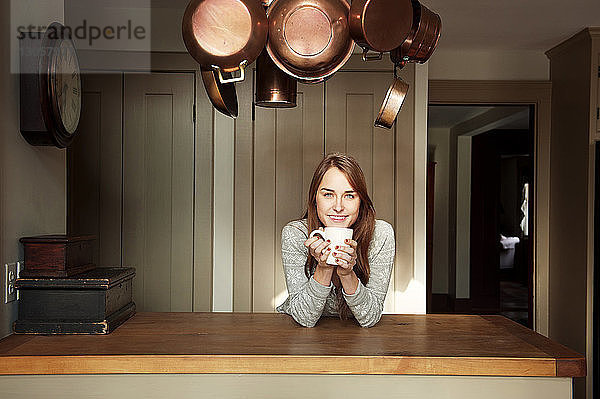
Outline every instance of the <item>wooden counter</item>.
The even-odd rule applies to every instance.
[[[564,377],[582,377],[586,374],[585,357],[501,316],[453,315],[385,315],[375,327],[367,329],[359,327],[353,320],[343,321],[332,318],[322,318],[314,329],[301,327],[286,315],[278,314],[206,313],[139,313],[109,335],[78,335],[62,336],[12,335],[0,341],[0,375],[64,374],[119,374],[142,373],[176,374],[197,373],[202,374],[225,373],[248,374],[338,374]]]

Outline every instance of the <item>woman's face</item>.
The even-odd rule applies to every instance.
[[[354,224],[358,217],[360,205],[360,199],[357,193],[348,181],[343,172],[333,166],[325,174],[318,188],[316,196],[316,205],[318,217],[325,227],[350,227]]]

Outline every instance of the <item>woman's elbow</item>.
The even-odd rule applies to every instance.
[[[379,306],[376,312],[371,314],[367,319],[363,320],[358,323],[364,328],[368,328],[372,327],[377,324],[380,320],[382,315],[383,310],[383,306]]]
[[[369,328],[375,326],[379,321],[381,317],[381,315],[379,315],[379,316],[371,320],[366,321],[362,323],[361,322],[361,327],[365,328]]]
[[[302,309],[295,308],[291,308],[289,313],[295,321],[299,324],[304,327],[310,328],[315,326],[318,320],[318,317],[315,317],[309,313],[306,312]]]
[[[296,315],[293,316],[293,317],[295,321],[303,327],[310,328],[314,327],[316,325],[317,321],[318,320],[309,320],[302,318],[296,317]]]

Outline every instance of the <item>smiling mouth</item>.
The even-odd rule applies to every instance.
[[[341,222],[345,220],[348,216],[347,215],[343,216],[335,215],[328,215],[330,219],[334,221],[335,222]]]

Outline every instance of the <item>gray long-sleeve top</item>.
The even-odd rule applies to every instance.
[[[313,276],[307,278],[304,271],[304,267],[309,253],[304,243],[308,236],[307,219],[289,222],[282,230],[282,256],[284,272],[289,296],[281,305],[277,307],[277,311],[291,315],[297,322],[306,327],[313,327],[321,316],[339,316],[336,301],[336,287],[331,283],[329,287],[324,286],[316,281]],[[356,292],[351,295],[346,294],[342,287],[342,293],[355,318],[362,327],[370,327],[374,325],[380,320],[389,283],[395,255],[395,241],[393,228],[390,224],[382,220],[376,220],[373,238],[369,247],[368,254],[370,269],[370,277],[366,286],[359,280]]]

